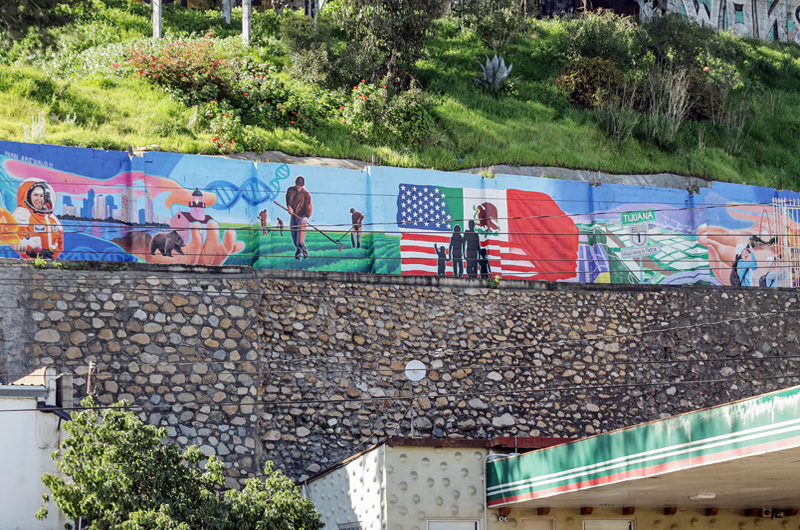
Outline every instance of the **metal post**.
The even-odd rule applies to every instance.
[[[152,0],[152,13],[153,35],[153,39],[156,40],[163,38],[162,21],[162,0]]]
[[[87,396],[93,395],[93,378],[95,367],[95,362],[90,360],[89,367],[87,377]]]
[[[248,45],[251,39],[251,20],[252,4],[252,0],[242,0],[242,36],[244,44]]]
[[[409,381],[410,397],[410,401],[411,433],[412,440],[415,436],[415,430],[414,425],[415,417],[415,413],[413,399],[414,401],[413,394],[413,381]]]

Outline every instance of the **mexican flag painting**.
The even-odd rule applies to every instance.
[[[575,279],[579,247],[579,230],[569,215],[565,214],[548,194],[511,189],[503,190],[448,188],[430,185],[399,184],[397,200],[397,222],[401,235],[401,275],[432,275],[461,276],[455,262],[463,260],[467,263],[466,272],[469,273],[469,259],[475,259],[476,251],[488,260],[492,276],[499,274],[504,278],[554,281]]]

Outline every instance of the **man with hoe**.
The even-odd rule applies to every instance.
[[[310,256],[305,243],[306,231],[309,219],[312,214],[312,199],[310,193],[304,188],[306,179],[302,176],[298,176],[295,180],[295,185],[288,188],[286,192],[286,208],[290,216],[290,234],[294,245],[296,249],[295,260],[306,259]]]

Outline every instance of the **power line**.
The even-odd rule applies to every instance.
[[[451,194],[446,196],[448,199],[475,200],[483,199],[497,201],[532,202],[565,202],[576,203],[639,204],[684,204],[694,200],[691,193],[684,201],[674,202],[658,200],[648,201],[641,201],[597,200],[550,198],[541,199],[529,197],[517,197],[511,198],[499,196],[488,196],[484,193],[476,196]],[[192,192],[191,187],[187,188],[175,181],[175,186],[163,186],[152,183],[148,184],[118,183],[107,183],[107,181],[98,181],[98,183],[69,182],[69,187],[77,187],[96,188],[103,191],[107,188],[141,191],[143,195],[152,190],[163,190],[156,194],[172,192]],[[378,193],[321,191],[315,190],[312,195],[352,196],[369,197],[389,197],[396,198],[403,192],[393,193]],[[412,184],[400,183],[397,188],[401,185],[437,188],[455,189],[462,190],[467,189],[472,190],[477,188],[455,188],[425,184]],[[268,182],[266,185],[270,192],[274,192],[276,197],[286,192],[289,188],[270,188]],[[5,182],[11,184],[20,184],[24,178],[0,178],[0,182]],[[236,187],[236,191],[259,192],[266,191],[261,187],[255,188],[241,187]],[[170,180],[168,176],[150,175],[142,170],[142,178],[136,181],[143,180],[148,177]],[[771,202],[757,203],[742,203],[732,202],[733,205],[771,205]],[[508,191],[504,189],[482,188],[483,191],[501,193]],[[673,188],[663,188],[667,194],[674,191],[687,192],[689,190],[680,190]],[[68,197],[83,200],[87,199],[60,192],[54,192]],[[414,197],[434,196],[430,194],[405,194]],[[521,190],[526,193],[548,194],[534,190]],[[579,186],[587,183],[572,180],[572,185]],[[106,195],[118,194],[124,195],[123,191],[106,193]],[[265,178],[259,181],[265,183],[274,179]],[[206,193],[216,195],[215,191],[208,191],[200,190]],[[783,192],[775,190],[775,196]],[[725,207],[727,206],[714,205],[714,207]],[[56,183],[57,187],[63,183]],[[48,183],[52,188],[53,184]]]
[[[529,350],[551,345],[561,345],[574,342],[591,342],[634,337],[743,321],[763,317],[771,317],[800,312],[800,309],[769,312],[712,322],[698,323],[626,334],[608,335],[570,339],[556,339],[549,341],[538,341],[534,344],[514,344],[495,347],[452,350],[434,350],[433,355],[439,358],[448,354],[467,353],[474,353],[511,349],[525,349]],[[436,368],[436,371],[445,372],[469,369],[495,370],[517,368],[528,368],[537,369],[545,367],[562,368],[578,365],[593,365],[680,364],[702,364],[706,362],[733,362],[752,361],[764,359],[789,359],[800,358],[800,354],[764,357],[693,359],[668,359],[657,361],[591,361],[575,360],[570,364],[511,364],[498,366],[472,365],[463,366],[455,365],[445,369]],[[161,361],[157,363],[144,363],[132,360],[126,364],[134,362],[139,366],[176,366],[181,365],[246,363],[255,365],[276,364],[298,361],[305,363],[313,360],[338,361],[367,360],[365,356],[304,356],[284,359],[267,358],[235,361],[223,360],[203,361]],[[320,374],[319,370],[288,369],[282,370],[262,368],[262,372],[235,371],[223,370],[230,374],[250,374],[257,378],[274,372],[281,373],[301,373]],[[376,364],[375,368],[356,370],[343,370],[324,368],[325,372],[347,372],[354,373],[377,372],[400,372],[405,369],[393,369]],[[108,363],[100,363],[98,367],[108,368]],[[166,377],[173,374],[158,374]],[[368,357],[378,357],[372,353]],[[116,372],[104,372],[111,375]],[[739,312],[753,312],[743,310]],[[17,374],[23,376],[29,374]]]
[[[414,399],[425,397],[429,399],[435,399],[440,397],[453,398],[458,398],[482,396],[502,396],[512,394],[526,394],[561,392],[578,392],[590,390],[642,387],[646,388],[650,387],[737,382],[745,381],[750,382],[783,379],[795,379],[799,376],[782,375],[778,376],[745,377],[679,381],[672,381],[641,383],[619,383],[592,385],[579,385],[568,387],[552,387],[528,389],[507,389],[493,392],[487,391],[479,391],[441,394],[437,393],[417,394]],[[226,406],[251,407],[255,410],[263,408],[269,405],[276,405],[280,406],[306,404],[337,404],[342,405],[347,403],[393,401],[409,401],[413,398],[407,396],[383,396],[379,397],[330,399],[311,399],[256,401],[252,403],[230,402],[206,403],[179,403],[164,405],[141,405],[131,404],[123,407],[129,409],[137,408],[146,411],[169,409],[176,407],[200,409],[204,407],[215,408],[221,408]],[[92,407],[48,407],[44,409],[5,409],[0,412],[30,412],[60,410],[68,411],[77,410],[101,410],[117,408],[113,405]]]
[[[800,355],[776,355],[757,357],[752,356],[742,357],[717,357],[702,359],[677,359],[625,361],[609,361],[601,359],[594,361],[573,360],[563,363],[483,365],[453,365],[446,367],[427,369],[441,373],[453,373],[461,370],[486,371],[495,371],[515,369],[542,369],[546,368],[563,369],[583,369],[595,365],[607,370],[609,366],[652,365],[701,365],[719,363],[726,363],[764,362],[776,360],[791,360],[800,359]],[[226,369],[217,374],[238,375],[249,375],[255,380],[264,379],[271,374],[294,374],[292,373],[319,375],[330,373],[372,374],[389,372],[393,375],[405,372],[405,368],[392,368],[377,365],[373,368],[353,368],[296,369],[285,369],[263,368],[261,372],[238,371]],[[125,375],[148,377],[152,374],[142,372],[108,371],[94,374],[98,381],[112,380],[119,382],[114,376]],[[162,363],[136,363],[140,366],[167,366],[203,364],[220,364],[232,361],[192,362],[179,362],[171,363],[166,361]],[[166,381],[173,375],[188,375],[181,372],[159,373]],[[0,373],[0,377],[25,377],[31,373],[17,374]],[[271,360],[249,361],[254,364],[268,364]],[[97,366],[108,369],[107,363],[100,362]],[[154,385],[162,383],[147,383]],[[206,374],[195,374],[201,376]]]

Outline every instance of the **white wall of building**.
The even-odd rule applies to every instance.
[[[387,446],[386,469],[388,501],[388,530],[427,530],[430,520],[477,520],[481,529],[484,507],[483,462],[488,450],[483,448]]]
[[[356,523],[360,523],[360,530],[386,530],[385,467],[384,462],[386,445],[382,445],[353,459],[348,463],[308,483],[306,493],[320,513],[326,530],[335,530],[346,527],[351,528]]]
[[[35,520],[34,515],[42,504],[42,494],[48,491],[41,481],[43,473],[56,473],[56,466],[50,455],[57,449],[60,436],[59,419],[55,414],[45,413],[36,410],[37,398],[16,398],[0,397],[0,463],[0,530],[51,530],[63,529],[66,520],[51,500],[48,506],[50,515],[43,521]],[[28,409],[22,412],[3,412],[17,409]]]
[[[479,530],[483,529],[484,494],[482,471],[487,449],[480,448],[390,446],[383,444],[360,456],[345,465],[314,480],[307,485],[307,493],[321,515],[326,530],[341,530],[349,523],[359,523],[360,530],[431,530],[472,528]]]

